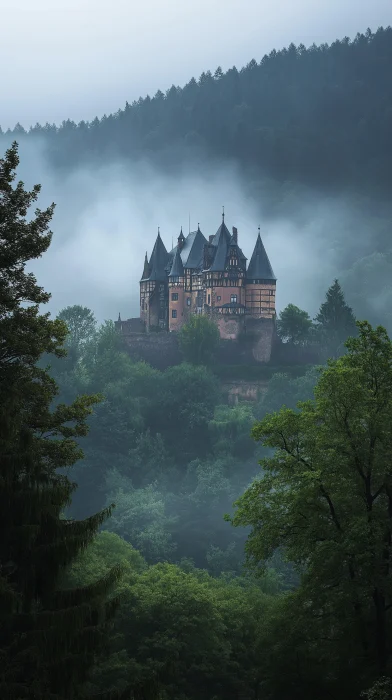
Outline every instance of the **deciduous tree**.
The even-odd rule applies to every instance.
[[[392,603],[391,549],[392,533],[392,470],[390,458],[392,447],[392,344],[382,326],[374,329],[365,321],[358,324],[359,337],[347,340],[347,354],[335,361],[322,373],[315,390],[315,400],[301,403],[298,411],[286,409],[265,418],[252,429],[254,438],[275,451],[274,456],[262,460],[263,476],[252,484],[238,502],[233,524],[252,527],[247,544],[248,557],[256,564],[268,559],[277,548],[284,548],[287,556],[303,573],[299,592],[307,650],[312,650],[315,634],[329,650],[329,659],[335,659],[350,674],[354,694],[359,682],[370,682],[375,673],[385,674],[391,671],[392,651],[391,623]]]

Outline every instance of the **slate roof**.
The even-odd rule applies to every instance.
[[[146,252],[145,256],[143,272],[142,276],[142,280],[148,279],[150,273],[150,269],[148,261],[147,252]]]
[[[276,281],[276,279],[259,233],[253,253],[250,260],[247,272],[247,279],[260,279]]]
[[[214,237],[211,242],[212,245],[216,246],[216,249],[213,261],[209,269],[211,271],[221,271],[225,270],[226,265],[226,261],[230,240],[230,235],[223,221]]]
[[[165,269],[168,259],[168,253],[161,238],[159,231],[151,256],[149,263],[149,277],[146,279],[153,281],[164,281],[168,278]]]
[[[204,245],[208,242],[202,233],[199,228],[198,230],[190,233],[186,236],[183,247],[180,252],[182,263],[184,268],[197,269],[201,269],[203,264],[203,257]],[[178,248],[176,245],[168,255],[168,261],[166,267],[166,271],[169,273]]]
[[[237,246],[237,255],[240,263],[239,268],[245,271],[247,259],[239,247],[235,236],[230,234],[223,217],[222,222],[209,244],[199,228],[185,236],[180,232],[182,247],[177,245],[168,253],[159,234],[159,230],[149,262],[146,254],[142,280],[165,281],[168,277],[178,277],[184,275],[184,269],[203,270],[204,246],[208,244],[213,253],[213,259],[209,270],[213,272],[224,271],[227,267],[228,256],[232,247]],[[248,280],[261,279],[277,281],[273,271],[259,233],[246,275]]]
[[[219,240],[225,240],[226,243],[229,244],[232,236],[231,235],[223,219],[222,222],[217,231],[211,242],[214,247],[218,245]]]
[[[177,248],[173,261],[169,275],[169,278],[174,277],[183,277],[184,275],[184,268],[179,249]]]
[[[237,247],[238,254],[238,258],[243,269],[246,270],[246,260],[247,260],[242,251],[239,247],[234,236],[230,234],[223,220],[211,242],[211,245],[215,246],[216,250],[213,261],[209,269],[211,271],[224,271],[226,268],[228,255],[230,247]]]

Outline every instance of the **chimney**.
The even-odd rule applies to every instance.
[[[209,235],[209,243],[211,244],[214,237],[214,235]]]
[[[234,244],[238,244],[238,231],[236,227],[232,227],[233,241],[236,243]]]

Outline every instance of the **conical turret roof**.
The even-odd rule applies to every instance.
[[[146,280],[149,278],[150,270],[148,261],[147,252],[146,252],[145,256],[143,272],[142,276],[142,280]]]
[[[177,246],[177,248],[173,261],[171,269],[169,274],[169,278],[178,277],[183,277],[184,275],[184,269],[182,259],[180,253],[180,251]]]
[[[160,236],[159,229],[157,237],[151,256],[149,263],[149,270],[150,270],[148,279],[152,281],[165,281],[167,277],[165,270],[165,266],[167,265],[168,257],[168,253],[166,249]]]
[[[247,279],[255,280],[256,279],[260,279],[276,281],[276,279],[266,252],[259,232],[254,250],[250,260],[247,272]]]
[[[223,271],[225,268],[228,249],[230,242],[231,237],[227,228],[223,221],[222,223],[210,244],[216,248],[214,256],[213,261],[209,269],[212,271]]]

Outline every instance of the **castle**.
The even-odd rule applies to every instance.
[[[238,230],[233,226],[231,235],[226,225],[224,212],[221,223],[215,235],[210,235],[207,240],[198,226],[197,230],[184,236],[182,228],[177,240],[177,245],[168,253],[162,240],[159,230],[150,258],[146,254],[140,286],[140,314],[139,329],[148,333],[152,330],[161,330],[171,334],[177,332],[192,314],[206,314],[217,324],[222,340],[238,340],[241,335],[248,334],[253,340],[253,356],[256,361],[269,362],[275,327],[275,305],[276,279],[260,236],[260,228],[249,264],[238,243]],[[132,319],[122,322],[120,316],[118,322],[124,335],[132,333]]]

